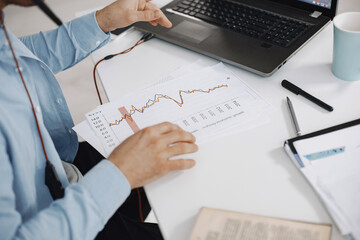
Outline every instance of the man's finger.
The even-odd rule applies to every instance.
[[[167,28],[171,28],[172,27],[172,23],[170,21],[161,10],[160,14],[160,18],[157,20],[159,24]]]
[[[153,11],[157,10],[160,10],[156,5],[151,2],[146,2],[145,9],[146,10],[155,10]]]
[[[156,21],[150,21],[150,24],[154,26],[157,26],[158,24],[159,23],[155,20]]]
[[[172,131],[180,129],[178,126],[169,122],[162,122],[164,123],[157,124],[152,126],[148,128],[148,132],[150,130],[152,132],[157,134],[158,135],[166,134]]]
[[[138,11],[142,11],[145,10],[145,7],[147,3],[145,0],[140,0],[138,3],[137,11],[138,9]]]
[[[133,19],[133,22],[142,21],[150,22],[153,21],[157,20],[161,16],[161,12],[159,11],[147,10],[143,10],[145,11],[137,11],[133,12],[135,19]]]
[[[170,171],[181,170],[187,169],[191,168],[195,166],[195,161],[192,159],[177,159],[175,160],[169,160],[168,163],[168,167]]]
[[[163,139],[165,144],[167,145],[172,144],[179,142],[184,142],[193,143],[197,140],[196,139],[194,135],[179,128],[179,129],[174,130],[167,133],[163,135]]]
[[[157,22],[151,21],[150,24],[156,27],[158,24]]]
[[[168,122],[164,122],[159,124],[158,124],[154,126],[159,133],[162,134],[166,134],[172,131],[176,131],[176,130],[180,129],[180,127],[172,123]]]
[[[150,2],[147,2],[145,7],[144,10],[152,10],[156,11],[157,9],[160,13],[160,17],[157,19],[157,23],[158,23],[163,26],[169,28],[173,25],[172,24],[170,21],[160,9],[154,4]]]
[[[179,143],[170,147],[163,152],[162,155],[164,158],[168,159],[172,157],[184,154],[187,154],[196,152],[198,150],[198,146],[196,144],[186,143]]]

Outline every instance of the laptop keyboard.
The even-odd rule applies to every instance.
[[[308,29],[310,25],[305,23],[254,8],[239,4],[223,0],[184,0],[176,6],[171,10],[184,14],[209,22],[216,25],[220,26],[254,37],[264,40],[271,43],[285,47],[288,47]]]

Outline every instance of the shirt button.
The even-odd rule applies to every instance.
[[[40,106],[36,106],[36,108],[35,108],[37,113],[40,113],[41,111],[41,110]]]
[[[99,41],[98,40],[95,44],[97,45],[95,46],[99,46],[101,42]]]
[[[63,101],[59,98],[56,99],[58,100],[56,100],[58,104],[61,104],[62,102]]]
[[[21,67],[19,67],[20,71],[23,72],[23,68]],[[19,72],[18,68],[15,68],[15,72]]]
[[[70,129],[68,129],[69,134],[72,134],[72,130]]]

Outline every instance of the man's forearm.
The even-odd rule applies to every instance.
[[[66,69],[74,65],[89,55],[94,51],[105,44],[110,40],[110,35],[103,32],[98,25],[95,17],[95,13],[92,13],[64,24],[59,28],[49,31],[21,38],[21,41],[41,60],[55,73]]]

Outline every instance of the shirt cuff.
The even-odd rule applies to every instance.
[[[103,223],[106,223],[115,212],[119,208],[129,195],[131,190],[130,185],[126,178],[120,170],[112,163],[105,159],[100,162],[87,173],[83,179],[86,181],[80,181],[79,184],[84,186],[90,194],[94,201],[98,205],[99,213],[102,217]]]
[[[96,12],[88,14],[69,22],[69,27],[74,34],[74,36],[77,42],[82,49],[87,52],[91,52],[101,47],[110,41],[110,32],[104,33],[99,26],[96,19]]]

